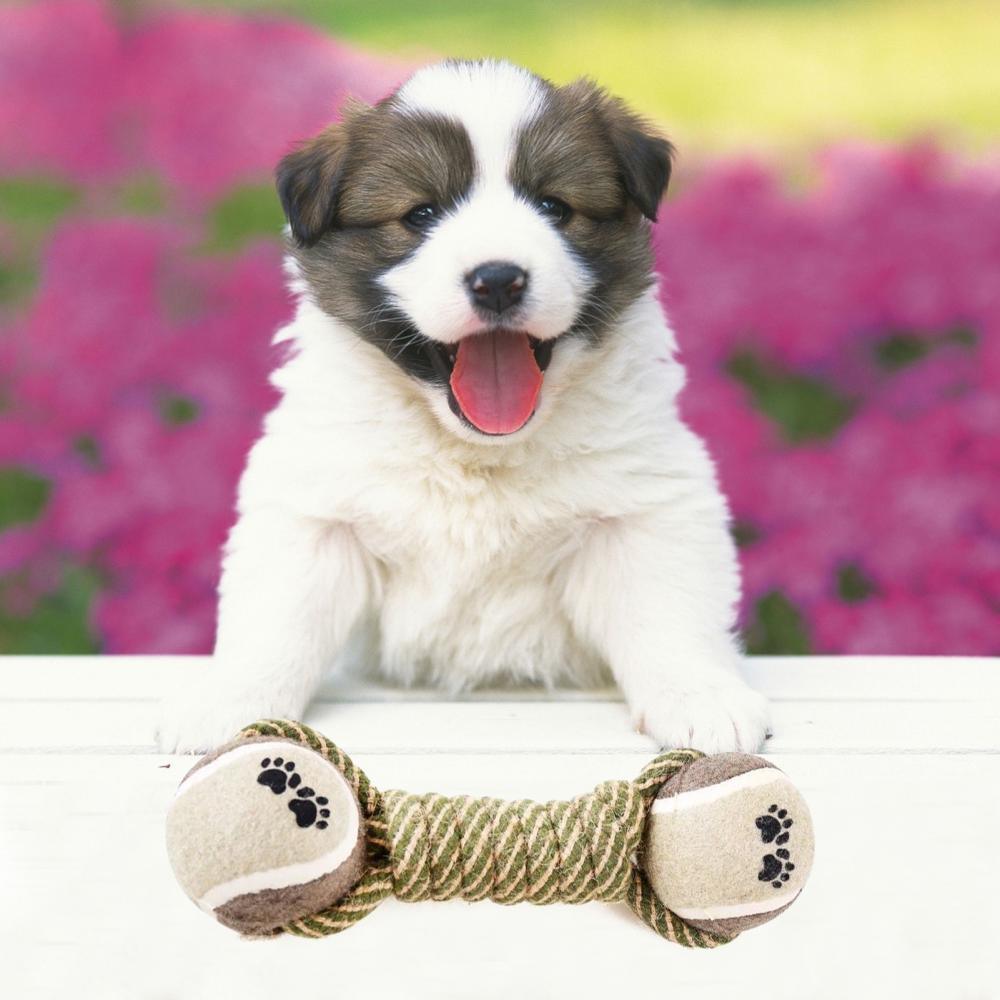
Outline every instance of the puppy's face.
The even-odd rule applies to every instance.
[[[291,251],[316,303],[377,347],[418,382],[429,405],[446,427],[467,440],[502,442],[529,433],[579,356],[611,331],[617,318],[652,282],[648,227],[669,178],[671,147],[616,101],[585,81],[559,88],[506,63],[445,63],[418,72],[399,91],[374,107],[349,107],[344,118],[283,160],[278,170],[278,188],[290,225]]]

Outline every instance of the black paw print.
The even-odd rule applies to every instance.
[[[777,804],[773,804],[769,807],[768,814],[757,817],[755,823],[761,834],[762,842],[767,843],[775,842],[779,845],[786,843],[789,839],[788,829],[793,825],[793,820],[787,816],[787,810],[779,808]]]
[[[292,761],[285,762],[283,758],[277,756],[273,761],[269,758],[264,758],[261,762],[262,770],[257,779],[258,783],[267,787],[276,795],[284,793],[287,788],[295,789],[301,782],[300,776],[294,773],[295,765]]]
[[[788,850],[783,848],[778,848],[774,853],[765,855],[762,860],[762,868],[758,875],[759,881],[770,882],[774,888],[781,888],[783,884],[789,881],[791,872],[795,870],[795,865],[789,860],[790,854]]]
[[[315,825],[317,829],[324,829],[329,825],[326,821],[331,812],[325,806],[329,803],[325,796],[317,796],[314,790],[306,785],[297,790],[297,798],[289,801],[288,808],[295,814],[297,825],[303,829]]]

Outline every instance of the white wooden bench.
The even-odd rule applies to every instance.
[[[0,899],[0,996],[205,1000],[240,998],[578,998],[632,996],[691,998],[1000,998],[1000,661],[966,659],[758,658],[749,665],[751,680],[774,700],[775,733],[765,752],[798,783],[811,805],[817,830],[817,855],[812,880],[788,914],[716,951],[695,953],[661,941],[622,907],[387,902],[350,932],[324,940],[245,941],[205,917],[181,894],[167,866],[162,821],[171,794],[192,759],[159,755],[152,743],[156,701],[174,682],[205,666],[198,658],[11,658],[0,659]],[[456,702],[431,692],[329,687],[306,719],[349,751],[379,787],[546,799],[585,792],[602,779],[636,775],[656,748],[629,729],[625,707],[614,693],[484,692]]]

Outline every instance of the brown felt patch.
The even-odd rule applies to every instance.
[[[699,758],[682,768],[659,792],[657,798],[662,798],[675,796],[685,791],[717,784],[748,771],[775,766],[763,758],[755,755],[739,753],[720,753]]]
[[[260,935],[291,921],[312,915],[328,907],[348,893],[360,879],[364,871],[366,856],[365,842],[361,837],[348,858],[335,870],[307,883],[276,889],[267,889],[239,896],[213,910],[220,923],[248,935]]]

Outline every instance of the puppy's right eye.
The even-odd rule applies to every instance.
[[[432,204],[421,204],[413,208],[404,216],[402,221],[410,228],[417,231],[422,231],[427,229],[439,219],[440,211],[438,207]]]
[[[538,202],[538,208],[542,215],[557,225],[561,225],[568,221],[573,212],[570,206],[560,199],[550,196],[542,197]]]

